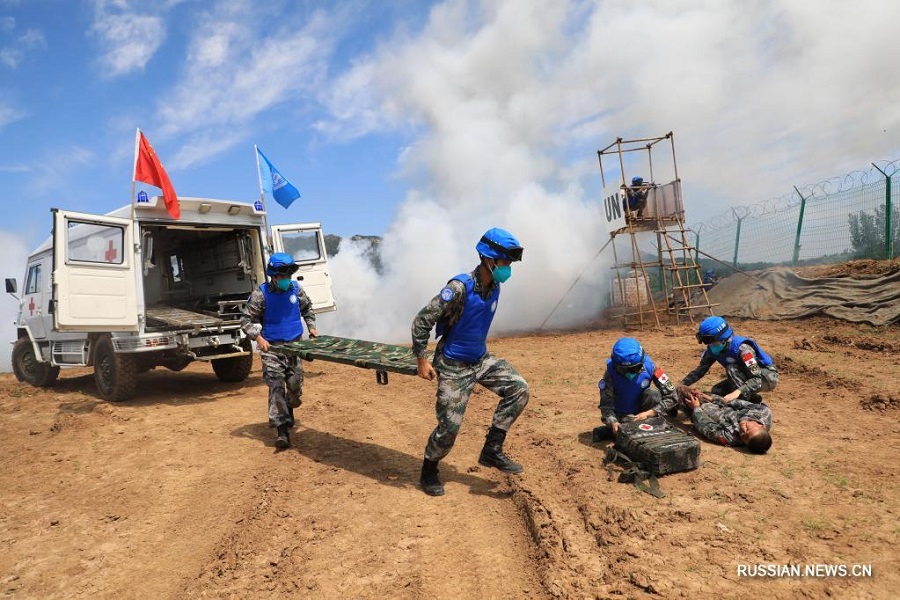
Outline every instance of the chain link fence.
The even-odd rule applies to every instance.
[[[755,269],[770,266],[833,263],[857,259],[891,259],[900,252],[900,159],[890,162],[874,163],[869,171],[856,171],[815,184],[797,188],[783,197],[748,206],[738,207],[706,221],[689,225],[698,253],[698,262],[715,269],[715,263],[710,257],[742,269]]]

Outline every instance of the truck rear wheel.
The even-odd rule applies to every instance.
[[[39,362],[34,353],[33,345],[29,337],[23,336],[15,342],[11,356],[11,361],[14,373],[19,381],[25,382],[37,387],[51,387],[56,381],[60,371],[59,366],[54,366],[47,362]]]
[[[211,360],[213,370],[220,381],[227,382],[240,382],[245,380],[249,375],[252,369],[253,361],[253,353],[251,352],[244,356],[239,356]]]
[[[94,373],[96,385],[102,397],[108,401],[115,402],[121,402],[132,397],[136,389],[137,363],[134,356],[130,354],[116,353],[111,339],[107,334],[97,339],[94,355]]]

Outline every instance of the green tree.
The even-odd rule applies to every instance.
[[[885,230],[886,212],[885,207],[882,205],[875,208],[874,215],[866,211],[859,211],[848,215],[852,252],[853,258],[863,258],[882,259],[886,258],[885,249]],[[900,246],[900,211],[894,210],[892,217],[891,227],[895,256]]]

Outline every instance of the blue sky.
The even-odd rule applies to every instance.
[[[251,200],[259,195],[253,144],[258,144],[278,169],[300,189],[304,200],[288,210],[272,211],[271,222],[322,220],[340,235],[383,233],[391,219],[391,208],[403,197],[404,187],[394,174],[398,150],[411,132],[364,130],[352,123],[345,127],[332,115],[334,84],[359,57],[374,51],[380,38],[391,33],[395,15],[420,28],[428,7],[418,2],[383,3],[390,9],[365,3],[344,3],[336,10],[328,8],[334,3],[164,2],[84,2],[68,0],[0,0],[0,137],[0,185],[5,203],[30,247],[47,236],[50,206],[102,213],[129,202],[135,129],[140,127],[157,151],[179,195]]]
[[[500,314],[501,328],[528,328],[540,324],[574,279],[588,269],[606,238],[599,216],[600,185],[596,151],[618,137],[648,137],[674,130],[688,223],[710,219],[731,207],[781,196],[800,186],[900,156],[900,82],[892,65],[900,47],[900,3],[885,1],[603,0],[379,1],[97,0],[0,0],[0,198],[5,214],[0,230],[4,276],[21,277],[21,258],[49,235],[51,206],[100,214],[129,203],[136,127],[145,132],[180,194],[252,201],[258,196],[254,143],[304,195],[288,211],[269,202],[270,224],[320,220],[328,233],[385,235],[389,272],[378,278],[347,256],[333,266],[340,308],[330,323],[334,332],[403,341],[411,318],[449,276],[474,266],[473,243],[489,226],[505,226],[523,239],[527,256],[508,286],[516,299]],[[576,320],[594,305],[588,296],[568,302]]]

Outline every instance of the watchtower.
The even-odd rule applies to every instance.
[[[692,311],[704,309],[711,313],[711,307],[696,259],[696,249],[688,243],[685,229],[681,182],[678,175],[673,132],[660,137],[625,139],[620,137],[598,152],[600,167],[607,227],[615,259],[611,284],[611,304],[613,317],[621,318],[624,325],[654,324],[660,328],[662,321],[693,321]],[[658,153],[665,148],[671,149],[671,166],[654,169],[653,151],[656,147]],[[608,180],[604,165],[604,157],[608,166],[618,167],[618,173]],[[617,248],[617,242],[624,237],[629,248]],[[655,237],[654,252],[648,251]]]

